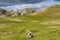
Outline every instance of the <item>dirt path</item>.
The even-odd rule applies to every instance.
[[[40,22],[42,24],[60,24],[60,20],[51,20],[43,22],[41,22],[37,20],[32,20],[29,22]],[[4,18],[5,19],[12,21],[16,21],[23,22],[25,20],[16,19]]]
[[[15,19],[5,18],[8,20],[13,21],[17,21],[22,22],[24,20]]]
[[[42,24],[60,24],[60,20],[54,20],[50,21],[46,21],[41,23]]]
[[[29,22],[40,22],[42,24],[60,24],[60,20],[51,20],[43,22],[41,22],[37,20],[32,20]],[[4,18],[11,21],[16,21],[23,22],[25,20],[16,19]]]

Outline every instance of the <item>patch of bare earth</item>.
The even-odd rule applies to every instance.
[[[48,28],[59,28],[55,26],[51,26],[53,27],[45,27]]]
[[[10,27],[12,26],[8,26],[7,24],[0,24],[0,28]]]
[[[7,18],[7,20],[14,21],[24,22],[24,20],[17,19],[13,19]],[[39,22],[41,21],[34,20],[29,21],[32,22]]]
[[[37,21],[33,20],[30,22],[39,22],[41,21]]]
[[[22,21],[24,20],[14,19],[7,18],[7,20],[14,21]]]
[[[14,34],[14,32],[12,31],[7,31],[3,32],[0,32],[0,34]]]
[[[50,21],[46,21],[41,23],[42,24],[60,24],[60,20],[54,20]]]
[[[40,23],[40,24],[45,25],[47,25],[46,29],[47,28],[60,28],[57,26],[53,26],[59,24],[60,24],[60,20],[51,20],[53,21],[48,21]]]

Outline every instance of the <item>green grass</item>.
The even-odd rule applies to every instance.
[[[55,8],[52,8],[52,9],[48,9],[48,12],[45,10],[43,12],[41,12],[40,11],[35,15],[32,16],[32,15],[23,15],[23,16],[12,17],[13,18],[9,17],[9,20],[7,18],[0,18],[0,40],[60,40],[60,15],[53,14],[52,12],[49,11],[52,10],[53,12],[56,12],[54,11],[55,10]],[[33,33],[34,36],[33,36],[33,38],[26,38],[27,33],[26,30],[28,29],[29,30]],[[22,20],[22,21],[15,21],[15,20]],[[60,13],[60,10],[59,13],[57,12],[57,14],[59,14]],[[14,19],[14,20],[10,20],[10,19]],[[60,7],[57,7],[57,8],[60,8]],[[53,15],[55,15],[54,17]],[[59,9],[56,9],[59,10]],[[46,13],[48,13],[46,14]],[[54,10],[53,9],[54,9]],[[48,14],[48,15],[47,15]]]

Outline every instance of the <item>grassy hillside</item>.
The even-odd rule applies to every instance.
[[[29,14],[21,16],[14,17],[10,18],[12,17],[6,18],[0,18],[0,40],[60,40],[60,5],[56,5],[52,6],[44,10],[39,11],[35,13],[34,14],[36,15],[30,14]],[[34,35],[33,38],[25,38],[27,34],[26,29],[27,31],[27,29],[31,31],[33,34]]]

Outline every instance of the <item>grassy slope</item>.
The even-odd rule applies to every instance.
[[[45,10],[36,12],[38,14],[34,15],[27,15],[19,16],[9,19],[4,19],[0,18],[0,40],[60,40],[60,6],[58,5],[54,6],[52,6]],[[29,39],[25,38],[27,32],[24,30],[28,29],[33,32],[34,36],[33,38]],[[18,21],[18,20],[22,20],[23,21]],[[11,20],[12,19],[14,20]],[[17,21],[16,22],[16,20],[17,20]]]

